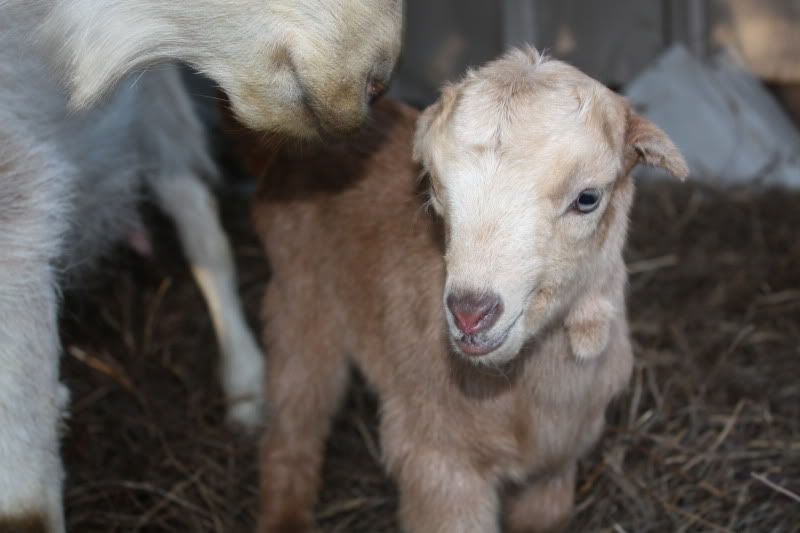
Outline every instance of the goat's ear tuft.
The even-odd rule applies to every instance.
[[[629,108],[625,140],[627,148],[634,151],[639,161],[647,165],[665,169],[674,176],[683,180],[688,176],[689,170],[685,161],[679,150],[663,130],[631,109]]]

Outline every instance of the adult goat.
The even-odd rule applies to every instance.
[[[209,304],[222,352],[222,381],[234,422],[255,424],[262,393],[262,361],[257,345],[245,324],[236,291],[233,261],[206,182],[218,172],[206,152],[204,132],[171,60],[184,61],[211,77],[227,92],[236,115],[253,128],[311,138],[353,130],[365,119],[370,99],[385,85],[400,49],[402,0],[195,0],[191,5],[173,0],[0,0],[0,319],[0,531],[60,533],[65,530],[61,498],[62,468],[58,450],[58,425],[69,396],[58,380],[59,343],[57,325],[59,290],[66,272],[74,274],[114,243],[140,228],[136,211],[137,192],[148,187],[176,224],[188,259]]]

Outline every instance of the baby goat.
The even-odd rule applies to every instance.
[[[622,252],[634,186],[629,173],[637,162],[659,166],[682,178],[688,173],[681,155],[662,131],[636,114],[622,98],[565,63],[545,59],[532,49],[512,52],[445,88],[440,100],[421,114],[391,101],[378,104],[372,130],[351,145],[325,148],[312,155],[277,154],[261,184],[253,216],[274,272],[263,303],[264,341],[268,356],[268,402],[272,410],[262,452],[262,533],[313,531],[312,509],[319,486],[324,442],[348,382],[348,364],[356,366],[379,395],[384,461],[400,488],[400,521],[408,532],[488,533],[504,527],[513,532],[551,531],[566,524],[573,505],[576,461],[601,435],[606,406],[630,378],[632,359],[624,301],[626,275]],[[429,203],[438,217],[426,214],[413,154],[429,177]]]
[[[253,127],[307,138],[355,129],[366,117],[369,103],[387,80],[400,49],[403,0],[0,0],[0,532],[60,533],[65,530],[61,499],[62,476],[57,430],[67,396],[58,379],[60,347],[57,326],[59,295],[66,273],[73,274],[127,235],[140,233],[136,207],[139,191],[147,187],[175,223],[189,262],[207,300],[220,345],[223,389],[230,404],[228,418],[250,426],[262,420],[258,410],[263,387],[261,354],[241,312],[231,254],[207,184],[217,173],[207,153],[205,134],[172,61],[181,59],[211,77],[228,92],[236,115]]]

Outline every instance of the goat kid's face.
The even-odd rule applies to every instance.
[[[500,364],[515,358],[524,344],[569,308],[579,295],[592,289],[613,268],[619,268],[633,186],[628,173],[638,160],[665,168],[681,178],[688,172],[678,150],[660,129],[634,113],[623,99],[575,69],[557,61],[542,60],[533,50],[514,53],[468,76],[461,84],[446,89],[440,101],[424,112],[419,122],[414,153],[431,177],[431,205],[444,219],[447,228],[445,306],[451,341],[456,351],[478,363]]]
[[[198,60],[199,66],[205,64],[211,77],[217,80],[227,92],[237,117],[251,128],[292,134],[303,138],[316,137],[319,133],[330,134],[347,133],[360,127],[367,115],[370,103],[387,85],[401,48],[402,0],[272,0],[259,2],[240,24],[247,30],[230,33],[228,44],[223,44],[228,53],[219,55],[220,63],[212,55]]]

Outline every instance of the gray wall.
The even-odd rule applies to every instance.
[[[419,105],[426,105],[433,100],[443,82],[457,79],[464,71],[467,66],[480,64],[494,58],[503,47],[500,2],[496,0],[406,0],[406,32],[403,55],[393,83],[391,94],[404,100]]]
[[[405,50],[392,92],[394,96],[418,105],[425,105],[434,99],[438,89],[444,81],[457,79],[469,65],[477,65],[495,57],[508,46],[530,43],[558,58],[565,59],[611,86],[621,86],[641,71],[670,43],[680,41],[702,56],[715,47],[730,46],[736,48],[753,72],[770,81],[800,82],[800,0],[406,0],[407,9]]]

